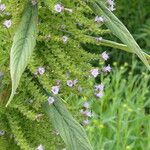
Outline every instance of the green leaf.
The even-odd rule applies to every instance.
[[[89,142],[86,134],[84,130],[81,125],[77,122],[76,122],[72,116],[67,110],[65,106],[61,101],[56,98],[54,104],[52,105],[50,105],[47,103],[44,104],[44,109],[47,115],[52,121],[55,128],[60,134],[66,145],[67,149],[68,150],[92,150],[92,148]]]
[[[138,56],[143,62],[147,67],[150,71],[150,66],[145,56],[145,55],[132,36],[127,29],[119,19],[110,11],[109,10],[103,3],[104,2],[102,2],[98,0],[93,1],[95,2],[91,1],[87,4],[90,6],[94,13],[96,13],[98,15],[102,15],[105,19],[105,25],[111,30],[113,34],[121,40],[131,51],[132,52],[138,55]]]
[[[19,83],[21,76],[25,69],[28,63],[31,56],[36,43],[37,27],[38,19],[38,14],[37,5],[32,6],[31,2],[28,2],[26,5],[22,18],[14,37],[10,55],[10,71],[12,83],[12,90],[11,95],[8,102],[7,101],[6,108],[11,101],[19,84]]]

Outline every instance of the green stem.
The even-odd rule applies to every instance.
[[[110,47],[122,50],[127,52],[134,53],[134,52],[129,49],[126,45],[119,43],[108,40],[103,39],[102,42],[101,40],[99,44],[101,45]],[[143,53],[147,59],[150,65],[150,55],[146,54],[148,53],[143,52]]]

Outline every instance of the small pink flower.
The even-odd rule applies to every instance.
[[[99,16],[96,16],[95,18],[95,22],[100,23],[104,22],[104,21],[103,17]]]
[[[92,117],[92,115],[91,111],[87,110],[85,110],[84,115],[87,117]]]
[[[4,23],[3,23],[6,28],[10,28],[12,24],[11,20],[5,20]]]
[[[97,69],[93,69],[90,71],[92,76],[97,77],[99,74],[99,70]]]
[[[99,98],[102,98],[104,95],[102,91],[98,92],[100,93],[95,93],[95,96]]]
[[[103,91],[104,89],[104,85],[102,84],[98,84],[100,85],[95,85],[95,90],[98,91]]]
[[[45,69],[43,67],[39,67],[38,69],[38,73],[41,75],[45,73]]]
[[[54,98],[50,96],[48,99],[48,101],[49,105],[53,104],[55,100],[54,99]]]
[[[0,11],[2,11],[3,12],[6,8],[5,4],[0,4]]]
[[[108,66],[104,67],[103,70],[105,72],[111,72],[112,69],[109,64]]]
[[[63,36],[62,39],[64,43],[67,43],[68,39],[68,37],[67,36]]]
[[[59,92],[59,86],[53,86],[51,90],[53,94],[57,95]]]
[[[115,9],[115,5],[114,0],[107,0],[108,5],[108,9],[111,11],[114,11]]]
[[[107,0],[107,3],[110,5],[115,5],[114,0]]]
[[[83,125],[87,125],[91,122],[87,119],[85,121],[84,119],[82,123]]]
[[[111,11],[112,11],[116,10],[114,6],[115,5],[112,5],[107,8]]]
[[[91,106],[90,105],[87,101],[83,103],[83,107],[87,109]]]
[[[97,37],[95,38],[97,42],[101,42],[103,38],[101,37]]]
[[[106,51],[101,54],[101,55],[104,60],[108,60],[109,58],[109,56]]]
[[[64,7],[60,4],[56,4],[54,7],[55,11],[60,13],[61,12],[63,11]]]
[[[73,87],[74,84],[72,80],[67,80],[67,84],[69,87]]]

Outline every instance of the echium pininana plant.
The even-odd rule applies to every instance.
[[[82,125],[87,125],[89,122],[88,118],[92,117],[92,113],[89,106],[89,102],[85,100],[81,112],[85,118],[80,124],[76,122],[72,116],[67,110],[64,103],[65,99],[61,100],[72,92],[80,96],[80,91],[92,88],[90,96],[94,96],[99,100],[104,96],[104,88],[103,81],[95,82],[97,79],[111,71],[111,66],[105,62],[109,57],[107,52],[96,54],[92,48],[87,46],[87,44],[109,46],[137,54],[149,69],[149,56],[140,49],[130,34],[120,21],[112,14],[114,7],[114,1],[107,1],[104,3],[97,1],[92,1],[76,0],[72,1],[66,0],[59,1],[53,0],[21,0],[17,1],[9,0],[2,2],[0,6],[0,90],[0,145],[1,149],[6,149],[17,150],[21,149],[26,150],[52,150],[65,148],[69,150],[92,150],[92,147],[87,137]],[[104,39],[104,35],[111,32],[116,35],[125,45]],[[104,29],[102,25],[106,25],[109,29]],[[11,75],[11,83],[10,78],[9,71]],[[70,105],[65,102],[67,106]]]

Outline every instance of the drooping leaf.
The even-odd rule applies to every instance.
[[[10,103],[13,98],[14,95],[19,83],[21,76],[25,69],[28,63],[31,56],[36,43],[37,27],[38,14],[37,5],[32,5],[31,1],[28,1],[28,2],[25,7],[23,15],[20,23],[14,37],[10,55],[10,71],[12,83],[12,90],[11,95],[8,102],[7,101],[6,107]]]
[[[145,55],[132,36],[127,29],[119,19],[102,3],[104,2],[98,1],[100,0],[97,0],[93,1],[89,1],[88,4],[90,6],[94,13],[96,13],[98,15],[102,15],[105,19],[105,25],[111,30],[113,34],[121,40],[131,51],[132,52],[138,55],[138,56],[143,62],[147,67],[150,71],[150,66],[145,56]]]
[[[44,109],[47,115],[53,123],[53,124],[55,128],[60,134],[60,135],[64,141],[66,145],[67,149],[68,150],[92,150],[92,148],[89,142],[86,134],[84,130],[81,125],[77,122],[75,120],[72,116],[67,110],[65,106],[61,101],[61,100],[56,99],[53,105],[50,105],[47,103],[44,104]]]

